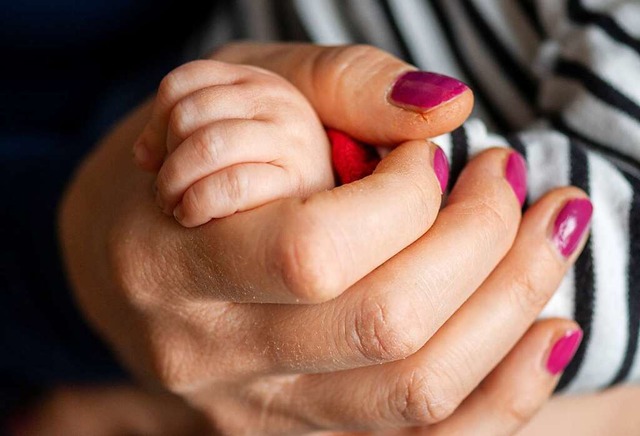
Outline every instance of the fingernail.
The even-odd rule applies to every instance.
[[[556,375],[564,370],[571,361],[575,354],[581,342],[583,335],[583,331],[578,329],[566,332],[564,336],[557,340],[550,351],[546,366],[549,373],[553,375]]]
[[[505,178],[511,186],[521,206],[523,205],[526,198],[527,190],[527,175],[526,162],[520,154],[516,152],[512,152],[508,157],[505,170]]]
[[[389,94],[389,101],[393,104],[400,107],[420,112],[425,112],[457,97],[469,89],[467,85],[462,82],[451,77],[434,73],[421,71],[411,71],[401,74],[394,84]]]
[[[154,185],[155,197],[156,204],[157,204],[160,209],[164,212],[165,210],[165,205],[163,200],[161,197],[160,193]]]
[[[182,204],[179,204],[173,211],[173,215],[175,219],[179,222],[183,222],[182,221],[184,217],[184,212],[182,206]]]
[[[571,256],[580,243],[584,234],[588,227],[593,211],[593,206],[589,199],[582,198],[580,199],[574,199],[567,202],[557,216],[553,228],[553,241],[560,253],[565,257]]]
[[[436,147],[434,154],[433,168],[441,188],[441,192],[444,193],[447,187],[449,178],[449,163],[447,158],[444,152],[440,147]]]
[[[134,144],[133,149],[134,161],[140,165],[145,165],[149,163],[151,159],[151,155],[148,149],[142,140],[139,140]]]

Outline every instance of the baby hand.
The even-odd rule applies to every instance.
[[[158,171],[156,182],[156,201],[165,213],[172,214],[185,227],[194,227],[215,219],[257,207],[270,201],[289,196],[304,196],[315,191],[331,188],[334,183],[327,135],[313,109],[302,94],[284,78],[259,68],[208,60],[201,60],[186,64],[169,73],[160,84],[151,118],[134,147],[135,161],[143,170]]]

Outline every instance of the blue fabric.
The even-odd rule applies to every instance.
[[[184,45],[191,39],[213,6],[214,1],[182,0],[97,0],[93,1],[61,0],[56,1],[17,0],[0,2],[0,48],[3,58],[0,76],[0,208],[0,417],[34,391],[65,382],[100,382],[127,377],[109,350],[91,331],[74,305],[62,271],[56,239],[56,208],[62,192],[74,168],[97,140],[118,118],[152,92],[163,75],[183,61]]]

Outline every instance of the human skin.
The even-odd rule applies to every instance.
[[[566,258],[560,254],[551,239],[552,223],[566,202],[585,195],[573,187],[552,191],[531,207],[521,221],[519,203],[504,174],[511,151],[497,148],[479,155],[466,167],[442,211],[439,184],[431,166],[434,147],[423,140],[406,142],[386,157],[371,177],[333,190],[307,194],[307,199],[285,199],[193,229],[185,229],[157,209],[152,192],[153,176],[136,170],[131,159],[131,147],[151,117],[149,103],[135,110],[108,135],[78,171],[61,207],[61,240],[71,282],[82,311],[130,369],[144,381],[169,389],[202,411],[212,424],[225,433],[298,433],[321,429],[375,429],[416,425],[430,427],[430,432],[482,427],[485,434],[510,434],[529,419],[550,393],[559,376],[548,373],[545,364],[555,340],[578,327],[568,320],[548,320],[529,328],[582,247]],[[384,96],[394,78],[408,66],[373,48],[275,47],[273,54],[261,46],[255,63],[275,70],[296,85],[315,107],[322,122],[370,143],[389,144],[445,132],[460,124],[469,112],[470,99],[457,99],[424,115],[391,106]],[[251,46],[232,46],[217,53],[226,60],[251,64]],[[350,85],[366,80],[372,86],[355,94]]]

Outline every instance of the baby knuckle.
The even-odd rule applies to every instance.
[[[377,299],[365,299],[360,309],[356,314],[350,342],[357,351],[368,360],[377,363],[397,360],[405,358],[416,352],[423,345],[424,339],[422,333],[418,327],[420,323],[416,318],[415,310],[407,310],[409,305],[401,305],[393,304],[393,301],[381,302]]]
[[[182,85],[181,85],[183,81],[181,71],[179,68],[168,73],[161,81],[158,88],[156,99],[163,103],[174,101],[176,96],[181,94]]]
[[[212,129],[203,129],[193,134],[193,141],[198,162],[199,165],[212,166],[217,165],[220,159],[220,151],[223,146],[222,142],[223,140],[221,136],[212,131]]]
[[[168,130],[178,138],[183,139],[190,135],[191,121],[195,116],[193,108],[193,105],[185,100],[182,100],[176,104],[170,114],[168,125]]]
[[[207,206],[207,197],[200,185],[196,184],[189,188],[184,195],[182,201],[182,205],[183,211],[185,216],[198,216],[206,210]]]
[[[247,172],[236,169],[230,169],[225,172],[225,188],[228,196],[232,204],[236,204],[237,205],[243,202],[248,196],[250,189],[250,179]]]
[[[159,195],[164,199],[168,198],[172,189],[176,185],[176,181],[180,175],[179,171],[173,163],[173,161],[168,161],[163,164],[160,170],[156,179],[156,187]]]
[[[442,421],[451,416],[458,406],[459,400],[453,399],[449,390],[445,388],[446,384],[429,373],[426,367],[412,370],[402,377],[398,385],[396,406],[398,415],[408,424],[421,426],[434,424]]]

